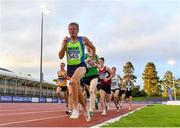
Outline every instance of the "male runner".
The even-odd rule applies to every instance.
[[[109,67],[105,66],[104,63],[104,58],[102,57],[103,58],[99,58],[99,61],[100,65],[98,66],[99,70],[99,77],[100,83],[99,81],[98,87],[100,94],[100,102],[102,109],[102,115],[106,115],[106,101],[108,105],[110,101],[111,87],[111,83],[112,73]],[[107,96],[107,100],[105,99]]]
[[[65,63],[62,62],[60,65],[60,69],[57,73],[58,77],[57,82],[58,85],[56,89],[56,93],[58,97],[58,98],[62,98],[63,96],[60,95],[61,91],[64,93],[64,98],[66,103],[66,107],[65,111],[68,111],[68,96],[67,81],[67,73],[65,69],[64,70],[65,66]]]
[[[69,78],[70,76],[70,85],[72,88],[73,109],[72,113],[70,117],[70,118],[75,119],[77,119],[79,116],[78,103],[79,99],[81,103],[85,106],[85,100],[83,95],[81,91],[80,83],[80,79],[83,77],[86,72],[86,65],[84,61],[85,61],[85,46],[89,46],[92,50],[92,60],[90,60],[90,64],[92,64],[95,56],[95,48],[92,43],[91,43],[87,37],[82,37],[78,36],[79,29],[79,25],[77,23],[73,22],[68,25],[68,29],[70,37],[69,38],[66,36],[63,41],[62,44],[61,48],[59,52],[59,57],[61,60],[64,56],[66,51],[67,63],[67,74]]]
[[[132,81],[130,76],[129,75],[125,77],[124,83],[123,83],[126,89],[126,98],[128,98],[129,108],[129,110],[132,110],[132,90],[134,86],[133,82]]]
[[[95,99],[96,95],[95,97],[96,85],[97,87],[99,73],[97,69],[96,65],[99,64],[99,59],[97,55],[95,55],[94,63],[95,64],[91,66],[89,63],[92,57],[92,49],[89,47],[85,47],[87,48],[86,59],[85,61],[87,65],[88,71],[82,79],[82,84],[85,84],[83,85],[88,86],[87,88],[89,89],[90,99],[89,105],[90,103],[89,112],[90,116],[92,117],[93,115],[95,103]]]
[[[118,102],[119,98],[120,86],[120,78],[121,80],[120,74],[119,76],[116,72],[116,67],[112,67],[111,69],[112,73],[112,77],[111,90],[111,100],[112,98],[117,109],[118,112],[119,110],[119,106]]]

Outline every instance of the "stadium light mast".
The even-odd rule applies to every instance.
[[[174,93],[174,99],[176,102],[176,89],[175,80],[175,76],[173,74],[173,79],[172,83],[173,81]],[[176,61],[172,59],[170,59],[169,61],[168,59],[168,64],[172,66],[174,66],[176,63]]]
[[[43,50],[43,29],[44,19],[44,15],[48,15],[49,14],[49,10],[45,4],[43,4],[40,6],[41,12],[41,47],[40,62],[40,98],[42,95],[42,85],[43,79],[42,64]]]
[[[174,91],[174,99],[176,102],[176,90],[175,81],[175,77],[173,77],[173,81]]]

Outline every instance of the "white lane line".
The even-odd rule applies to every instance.
[[[111,123],[113,123],[117,121],[123,117],[124,117],[132,113],[134,113],[134,112],[139,110],[145,107],[146,106],[148,105],[145,105],[141,107],[136,109],[135,110],[125,114],[112,119],[108,120],[104,122],[90,127],[91,128],[99,128],[103,126],[103,125],[107,125]]]
[[[42,113],[55,112],[60,111],[58,112],[64,111],[66,110],[49,110],[51,111],[46,111],[32,112],[24,112],[18,113],[20,112],[16,113],[12,113],[0,114],[0,116],[4,116],[15,115],[20,115],[31,114]]]
[[[34,119],[29,120],[19,121],[7,123],[1,123],[0,126],[10,125],[15,124],[24,123],[38,121],[45,120],[57,118],[60,118],[65,117],[70,115],[63,115],[61,116],[56,116],[44,118]]]
[[[0,110],[0,112],[9,111],[15,111],[28,110],[39,110],[46,109],[44,110],[56,109],[60,109],[58,108],[46,108],[48,109],[44,108],[37,108],[39,109],[32,108],[34,109],[30,108],[26,108],[28,109],[12,109]]]

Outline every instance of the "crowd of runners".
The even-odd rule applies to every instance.
[[[84,114],[87,121],[90,121],[93,116],[94,110],[97,109],[102,110],[102,114],[103,116],[108,114],[108,110],[110,110],[112,105],[111,106],[111,101],[113,101],[115,105],[118,113],[123,106],[124,97],[128,98],[129,110],[133,109],[132,108],[132,90],[134,85],[131,76],[127,75],[122,77],[116,73],[116,67],[111,68],[105,65],[105,60],[103,57],[99,57],[96,53],[96,49],[92,42],[86,37],[78,36],[79,28],[79,24],[73,22],[68,25],[69,37],[68,36],[64,38],[61,48],[59,52],[59,58],[62,60],[66,53],[67,61],[67,71],[65,68],[65,63],[62,62],[60,65],[60,69],[57,74],[58,74],[56,93],[59,98],[63,97],[62,96],[62,92],[66,103],[66,113],[70,115],[70,118],[75,119],[79,118],[79,104],[81,104],[84,111]]]

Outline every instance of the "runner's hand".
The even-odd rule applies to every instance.
[[[62,47],[66,47],[68,42],[68,37],[66,36],[63,40]]]
[[[106,78],[103,79],[105,83],[106,82],[109,80]]]
[[[89,65],[92,66],[94,66],[95,65],[93,60],[91,58],[89,61]]]

